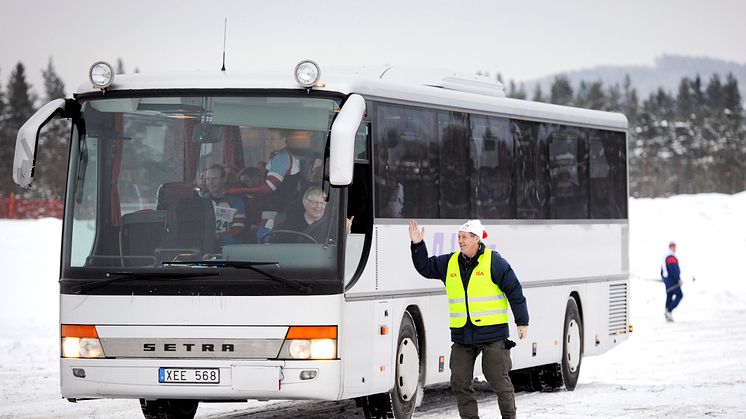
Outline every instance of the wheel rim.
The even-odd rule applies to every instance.
[[[409,338],[404,338],[400,343],[397,354],[397,358],[396,383],[400,397],[405,401],[409,401],[413,399],[416,393],[419,375],[419,358],[417,349],[413,341]]]
[[[578,323],[575,319],[571,319],[568,325],[565,346],[566,344],[566,350],[565,361],[570,370],[573,374],[577,370],[580,363],[580,353],[581,349],[580,334],[580,328]]]

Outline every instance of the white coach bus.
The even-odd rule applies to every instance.
[[[52,101],[31,117],[18,134],[13,179],[28,188],[34,175],[37,138],[42,127],[55,116],[72,120],[60,273],[61,395],[71,401],[102,398],[139,398],[145,417],[193,417],[200,402],[282,399],[357,400],[368,416],[410,417],[428,385],[447,382],[450,345],[447,301],[443,284],[420,277],[412,266],[407,222],[414,218],[425,227],[425,240],[431,255],[457,250],[457,227],[467,219],[480,218],[490,234],[485,243],[509,260],[524,288],[531,318],[529,335],[512,350],[514,373],[527,378],[532,387],[575,388],[583,356],[604,353],[627,339],[629,313],[626,119],[622,115],[505,98],[501,84],[481,77],[443,72],[409,72],[390,67],[323,70],[310,60],[281,72],[255,73],[116,75],[105,62],[92,65],[90,79],[72,98]],[[314,206],[318,218],[308,217],[308,206]],[[289,223],[304,218],[307,228]]]

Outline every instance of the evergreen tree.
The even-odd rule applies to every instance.
[[[573,90],[568,78],[566,75],[560,75],[555,77],[554,81],[550,89],[550,95],[549,102],[554,104],[565,105],[571,105],[573,101]]]
[[[116,75],[117,74],[125,74],[125,69],[122,58],[121,57],[117,59]]]
[[[7,120],[9,128],[17,132],[24,122],[32,115],[35,110],[34,105],[36,98],[35,94],[31,91],[31,85],[27,83],[25,75],[25,67],[19,62],[12,73],[7,86]]]
[[[601,110],[605,108],[606,104],[606,96],[604,95],[602,83],[601,81],[596,81],[591,84],[589,89],[586,103],[585,107],[590,109]]]
[[[539,102],[545,102],[546,100],[543,95],[543,93],[540,85],[538,84],[537,84],[534,90],[534,95],[533,93],[532,101]]]
[[[5,104],[6,100],[5,99],[5,95],[3,92],[2,86],[0,83],[0,135],[2,135],[5,117]]]
[[[636,145],[639,159],[636,163],[640,165],[638,172],[638,196],[648,197],[665,196],[676,193],[676,186],[679,180],[676,173],[673,169],[673,160],[675,153],[672,142],[671,122],[674,112],[675,100],[660,87],[657,92],[651,94],[649,98],[643,102],[639,117],[638,125],[635,129],[638,133]]]
[[[12,179],[12,163],[14,159],[16,135],[19,129],[28,118],[33,114],[36,97],[30,90],[31,86],[27,83],[23,64],[19,62],[11,74],[6,91],[6,100],[0,144],[0,161],[6,163],[0,165],[0,194],[4,195],[12,191],[18,191]]]
[[[688,175],[686,185],[682,185],[682,193],[689,193],[693,190],[699,189],[706,180],[702,177],[696,161],[704,152],[704,144],[700,141],[695,141],[696,115],[696,107],[691,92],[692,81],[685,77],[680,81],[676,98],[674,117],[674,123],[675,137],[673,144],[678,149],[684,149],[686,152],[686,157],[682,159],[678,159],[677,163]]]
[[[626,115],[631,126],[635,126],[637,119],[639,103],[636,89],[633,88],[630,76],[627,73],[622,88],[622,92],[623,96],[622,101],[622,112]]]
[[[588,104],[589,87],[587,82],[583,80],[580,81],[573,104],[574,106],[579,107],[586,108]]]
[[[1,84],[0,87],[0,161],[6,162],[2,165],[6,167],[0,167],[0,198],[4,197],[11,191],[10,186],[12,182],[9,177],[13,175],[8,171],[4,170],[10,165],[13,160],[15,141],[16,140],[9,135],[10,130],[6,127],[7,123],[6,108],[6,100]]]
[[[37,165],[40,169],[35,172],[35,188],[40,196],[46,198],[63,199],[65,185],[68,151],[68,141],[70,129],[70,121],[66,119],[56,119],[47,123],[40,136],[39,141],[37,160]],[[46,69],[42,71],[45,89],[46,101],[57,99],[66,97],[64,84],[55,71],[51,56]]]
[[[724,88],[718,74],[713,74],[705,91],[706,100],[705,107],[705,115],[709,117],[722,113],[725,109],[725,103]]]
[[[692,83],[692,81],[684,76],[679,85],[676,103],[676,113],[679,119],[686,120],[696,120],[694,99],[691,94],[690,90]]]
[[[512,78],[509,82],[509,91],[507,95],[508,97],[513,98],[525,100],[527,96],[524,85],[522,82],[518,87],[515,82]]]
[[[622,101],[623,99],[621,86],[617,83],[616,83],[607,89],[606,98],[605,104],[603,109],[607,111],[616,112],[623,112],[623,108]]]
[[[736,78],[728,73],[725,84],[720,84],[719,93],[715,93],[717,82],[713,81],[708,85],[707,94],[713,108],[715,108],[715,103],[719,104],[720,111],[713,115],[708,125],[716,129],[719,137],[717,157],[713,161],[719,176],[720,183],[718,191],[726,193],[735,193],[746,189],[746,142],[746,128],[744,124],[744,112]],[[709,97],[712,93],[716,97]]]
[[[724,113],[730,116],[731,126],[732,129],[743,124],[744,122],[744,111],[743,104],[739,89],[737,80],[732,73],[729,73],[726,78],[726,82],[723,88],[723,101]]]
[[[65,98],[64,84],[55,71],[52,58],[50,57],[48,61],[47,69],[41,71],[44,80],[46,99],[48,101],[59,98]]]

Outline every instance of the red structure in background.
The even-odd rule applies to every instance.
[[[33,219],[51,217],[61,219],[63,214],[63,201],[55,199],[25,199],[17,198],[14,193],[10,193],[8,197],[4,197],[0,198],[0,218],[17,219]]]

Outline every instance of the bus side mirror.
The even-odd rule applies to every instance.
[[[362,96],[355,94],[348,97],[339,113],[335,119],[331,129],[330,150],[329,171],[330,183],[335,186],[345,186],[352,183],[355,149],[355,141],[357,132],[366,108],[365,102]]]
[[[33,180],[35,161],[36,149],[40,131],[50,120],[56,117],[67,117],[65,112],[67,104],[66,99],[55,99],[42,107],[23,124],[17,135],[12,175],[15,183],[24,188],[29,188]]]

